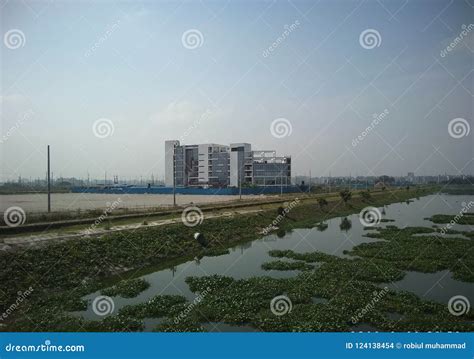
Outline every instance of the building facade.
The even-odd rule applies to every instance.
[[[251,144],[247,143],[234,143],[229,146],[217,144],[182,145],[178,140],[165,141],[165,185],[170,187],[174,185],[186,187],[194,186],[217,187],[261,186],[291,186],[291,156],[277,156],[275,151],[252,151]]]

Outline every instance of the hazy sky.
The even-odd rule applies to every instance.
[[[124,178],[164,174],[164,140],[183,138],[185,143],[212,143],[250,142],[255,149],[273,149],[293,157],[293,174],[306,174],[311,170],[313,176],[403,174],[474,173],[473,151],[474,35],[474,1],[333,1],[231,1],[145,2],[29,1],[1,0],[1,29],[2,179],[44,176],[46,145],[51,144],[54,176],[103,177],[104,172]],[[271,130],[272,122],[280,118],[280,126]]]

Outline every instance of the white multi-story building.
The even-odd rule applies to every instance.
[[[276,156],[276,151],[252,151],[251,145],[247,143],[234,143],[229,146],[217,144],[181,145],[177,140],[165,141],[165,186],[185,186],[238,187],[239,185],[248,186],[252,185],[259,186],[286,186],[291,184],[291,156]]]

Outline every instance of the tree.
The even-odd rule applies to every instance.
[[[347,190],[340,191],[340,193],[339,193],[342,200],[346,203],[350,200],[352,196],[352,192],[346,189]]]

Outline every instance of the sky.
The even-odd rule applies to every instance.
[[[44,177],[46,170],[46,145],[51,144],[53,176],[103,178],[104,172],[124,178],[162,178],[164,174],[164,140],[179,139],[185,144],[249,142],[255,149],[276,150],[279,154],[292,156],[293,175],[331,176],[364,175],[435,175],[441,173],[474,174],[473,150],[474,38],[474,1],[405,1],[328,1],[115,1],[32,1],[0,0],[2,42],[1,47],[1,181]]]

